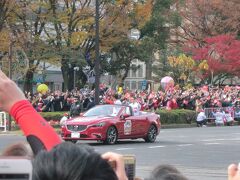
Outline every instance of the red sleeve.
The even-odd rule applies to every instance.
[[[38,146],[38,147],[34,147],[36,151],[34,152],[37,152],[43,149],[50,150],[56,145],[60,143],[61,143],[61,139],[55,131],[43,117],[38,113],[36,111],[33,107],[28,100],[23,100],[19,101],[13,105],[10,111],[10,113],[15,120],[19,125],[24,134],[27,138],[33,150],[33,146]],[[44,147],[39,147],[39,143],[40,144]],[[29,138],[29,137],[33,137],[34,138]],[[40,141],[41,142],[36,142],[36,141]]]
[[[108,99],[104,99],[105,103],[108,104],[114,104],[114,102],[113,101]]]

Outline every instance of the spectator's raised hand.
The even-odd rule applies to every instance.
[[[236,164],[232,164],[228,166],[228,180],[240,180],[240,170]]]
[[[117,176],[119,180],[126,180],[128,179],[126,175],[124,161],[123,156],[119,154],[111,152],[108,152],[104,154],[103,153],[102,158],[110,162],[113,162],[115,165],[115,167],[113,167]]]
[[[17,102],[21,100],[22,100],[26,99],[24,94],[12,80],[10,80],[0,69],[0,109],[5,111],[8,112],[9,112],[12,106]]]

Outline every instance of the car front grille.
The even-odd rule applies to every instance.
[[[67,125],[67,129],[71,131],[84,131],[87,127],[87,125]]]

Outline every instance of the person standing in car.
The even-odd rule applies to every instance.
[[[133,115],[135,116],[140,115],[140,113],[141,105],[136,101],[137,100],[133,97],[130,98],[130,102],[129,106],[132,107]]]

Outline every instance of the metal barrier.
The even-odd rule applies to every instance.
[[[6,113],[4,112],[0,112],[0,128],[4,128],[4,132],[8,131],[7,130],[7,124]]]
[[[212,114],[218,111],[225,112],[229,112],[232,118],[240,118],[240,108],[238,107],[215,107],[213,108],[205,108],[204,110],[205,116],[206,114],[207,119],[215,119],[214,115]]]
[[[240,107],[235,107],[235,111],[234,116],[235,119],[240,120]]]

